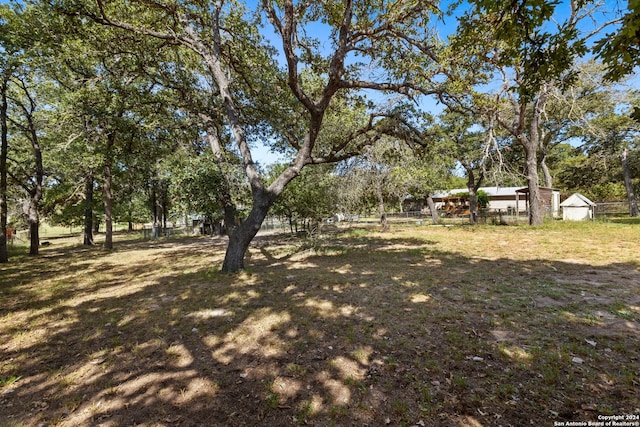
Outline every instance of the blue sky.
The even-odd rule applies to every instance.
[[[586,33],[599,26],[604,22],[608,21],[618,16],[626,10],[626,1],[606,0],[603,12],[595,15],[595,21],[585,20],[582,26],[582,30]],[[455,16],[446,16],[444,20],[436,22],[436,28],[440,35],[443,39],[455,31],[457,24]],[[262,146],[254,149],[255,154],[254,158],[263,163],[267,163],[284,160],[280,155],[271,153],[267,147]],[[569,1],[563,1],[563,3],[557,6],[554,16],[558,22],[562,22],[566,20],[570,11]],[[421,102],[421,108],[436,114],[443,108],[433,99],[423,99]],[[328,40],[329,33],[329,29],[321,24],[315,24],[309,32],[320,39],[324,38]],[[281,43],[279,39],[272,31],[269,23],[266,23],[267,28],[263,30],[263,34],[270,40],[273,45],[279,48],[281,47]],[[603,37],[604,33],[590,39],[589,44],[593,43]],[[329,39],[326,46],[328,50],[331,48]],[[255,5],[255,1],[249,1],[248,4]],[[611,32],[612,28],[604,31]],[[442,2],[446,5],[449,1]]]
[[[596,16],[596,22],[584,24],[587,25],[596,26],[612,18],[626,10],[626,1],[610,0],[606,0],[605,13]],[[254,160],[263,164],[267,164],[286,160],[279,154],[273,153],[265,146],[258,146],[253,148]],[[436,27],[442,38],[443,38],[455,31],[456,25],[455,17],[448,16],[442,21],[437,22]],[[309,33],[321,39],[327,40],[325,48],[330,50],[329,31],[328,27],[320,23],[315,23],[308,29]],[[265,20],[266,27],[262,33],[270,40],[272,44],[280,50],[281,44],[279,37],[274,34],[270,24]],[[433,113],[437,113],[442,108],[432,99],[426,99],[422,101],[421,107]],[[556,14],[558,21],[563,21],[569,12],[568,0],[564,2],[556,8]],[[257,0],[247,0],[248,8],[255,8]],[[592,39],[592,42],[604,37],[604,33]],[[0,4],[6,4],[9,0],[0,0]],[[442,2],[447,5],[449,0]]]

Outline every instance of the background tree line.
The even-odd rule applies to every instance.
[[[244,268],[244,253],[269,212],[285,217],[292,226],[343,212],[384,212],[398,209],[405,196],[427,197],[437,190],[466,186],[473,205],[478,188],[484,185],[528,185],[530,196],[530,225],[543,222],[539,186],[557,187],[567,192],[578,191],[598,201],[627,199],[631,215],[637,215],[638,172],[640,168],[638,128],[639,92],[628,82],[638,64],[639,1],[620,2],[529,0],[510,1],[478,0],[446,4],[423,0],[363,1],[172,1],[32,0],[0,4],[0,117],[2,144],[0,159],[0,263],[8,260],[6,228],[30,228],[30,254],[38,255],[38,226],[44,217],[54,223],[83,226],[85,245],[91,245],[98,225],[104,226],[107,249],[113,246],[113,222],[162,222],[194,213],[225,224],[229,245],[222,270],[232,272]],[[261,164],[255,157],[255,147],[265,145],[284,159],[280,165]]]

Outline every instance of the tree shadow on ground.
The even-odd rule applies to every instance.
[[[640,217],[613,217],[611,218],[607,218],[607,222],[615,223],[620,224],[636,225],[640,225]]]
[[[640,298],[632,283],[640,283],[638,266],[624,263],[596,267],[555,261],[468,258],[439,249],[434,241],[351,236],[288,247],[273,239],[261,241],[251,251],[251,269],[238,275],[222,275],[216,270],[222,258],[224,240],[184,239],[161,243],[133,243],[107,254],[71,249],[48,253],[49,258],[0,269],[2,297],[0,347],[0,425],[215,425],[224,426],[283,425],[416,425],[527,425],[532,421],[595,420],[598,413],[631,414],[638,409],[639,342],[638,313]]]

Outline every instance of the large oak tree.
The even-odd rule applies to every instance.
[[[575,64],[577,59],[587,51],[587,40],[601,28],[590,28],[588,24],[595,22],[591,19],[601,5],[599,1],[570,2],[568,10],[562,9],[557,1],[543,0],[498,1],[494,0],[471,0],[471,7],[460,19],[460,30],[453,42],[459,47],[472,46],[469,50],[471,58],[484,70],[484,86],[479,88],[473,107],[474,112],[494,121],[512,135],[526,154],[526,172],[529,197],[529,224],[542,225],[543,217],[538,170],[540,148],[544,141],[545,111],[553,91],[570,87],[575,81]]]
[[[374,110],[365,108],[367,101],[359,92],[366,89],[407,95],[435,93],[436,89],[424,77],[420,86],[407,73],[386,71],[406,55],[419,49],[425,70],[435,74],[440,70],[431,64],[435,56],[436,43],[429,28],[431,15],[438,11],[431,1],[399,1],[391,3],[368,1],[295,2],[291,0],[280,2],[262,1],[254,15],[249,13],[241,2],[216,2],[212,4],[188,1],[167,3],[158,1],[105,3],[100,0],[81,2],[52,1],[57,11],[164,41],[178,48],[186,49],[199,56],[203,75],[208,81],[212,101],[207,111],[202,111],[204,130],[216,160],[224,173],[229,151],[238,152],[252,193],[252,201],[247,217],[241,222],[236,221],[236,209],[230,193],[230,184],[219,188],[223,202],[229,241],[222,271],[233,272],[244,268],[244,255],[273,203],[287,185],[306,165],[341,161],[358,153],[360,148],[373,140],[369,135],[389,119],[378,119]],[[291,155],[291,163],[268,185],[256,166],[251,149],[252,141],[277,144]],[[338,136],[323,132],[328,112],[343,109],[347,106],[367,112],[360,120],[350,122]],[[277,53],[261,35],[257,21],[265,18],[271,25],[270,29],[261,31],[275,33]],[[322,28],[323,37],[313,36],[313,29]]]

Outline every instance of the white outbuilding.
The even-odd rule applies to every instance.
[[[595,210],[596,204],[583,195],[575,192],[574,194],[561,203],[560,202],[560,207],[562,207],[563,216],[563,220],[584,220],[593,219],[595,215]]]

